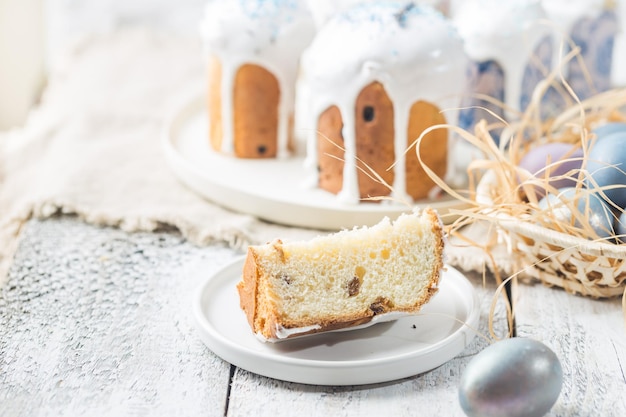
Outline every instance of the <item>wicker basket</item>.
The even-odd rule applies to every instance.
[[[547,285],[560,287],[571,293],[598,298],[614,297],[623,295],[626,287],[626,244],[622,245],[591,241],[546,228],[503,213],[495,209],[485,209],[485,213],[494,219],[500,234],[507,242],[516,263],[522,267],[527,275],[542,282]],[[488,208],[496,184],[495,176],[489,171],[483,178],[477,188],[477,201]]]

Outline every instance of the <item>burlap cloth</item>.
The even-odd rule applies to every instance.
[[[318,235],[320,231],[287,227],[268,223],[245,214],[228,211],[197,196],[178,181],[168,167],[160,148],[159,138],[170,113],[191,91],[204,91],[204,65],[200,39],[176,37],[144,30],[131,30],[84,39],[69,51],[61,66],[52,73],[40,103],[30,116],[25,127],[0,135],[0,285],[6,280],[7,272],[19,241],[20,229],[30,217],[44,218],[60,213],[75,214],[88,223],[119,227],[128,231],[152,231],[173,227],[199,246],[222,240],[233,247],[242,249],[249,244],[262,243],[277,237],[285,239],[307,238]],[[485,258],[481,250],[448,245],[448,263],[466,270],[482,270]]]

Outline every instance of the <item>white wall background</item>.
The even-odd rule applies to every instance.
[[[0,0],[0,131],[20,126],[24,121],[31,106],[37,99],[43,85],[46,73],[61,64],[65,52],[80,39],[93,34],[101,34],[128,27],[150,27],[158,30],[186,34],[193,36],[197,35],[205,0]]]
[[[43,2],[46,25],[47,62],[53,67],[59,55],[78,38],[90,34],[104,33],[126,27],[142,26],[155,28],[161,30],[194,35],[198,33],[198,28],[206,0],[50,0],[38,0]]]
[[[0,0],[0,130],[21,124],[42,83],[44,70],[55,68],[62,60],[63,53],[78,40],[92,34],[100,34],[128,27],[146,27],[194,36],[198,34],[198,28],[206,0]],[[614,65],[615,85],[626,86],[626,33],[618,37]],[[626,17],[626,0],[617,0],[621,16]],[[314,3],[322,0],[310,0]]]

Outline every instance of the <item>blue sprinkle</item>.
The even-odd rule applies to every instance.
[[[428,21],[443,20],[445,19],[441,13],[432,7],[418,5],[412,2],[402,1],[387,1],[389,2],[371,3],[362,3],[347,10],[334,18],[341,22],[345,22],[354,25],[358,25],[365,21],[375,24],[382,30],[391,27],[395,27],[404,28],[408,26],[410,20],[415,17],[420,16],[428,18]]]

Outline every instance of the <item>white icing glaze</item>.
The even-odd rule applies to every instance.
[[[368,2],[377,1],[375,0],[307,0],[308,6],[312,14],[318,29],[322,27],[325,23],[335,15],[348,9],[358,4],[363,4]]]
[[[320,28],[335,15],[357,5],[368,3],[380,2],[380,0],[307,0],[308,5],[318,28]],[[448,10],[450,0],[413,0],[413,3],[427,5],[436,8],[442,12]]]
[[[303,56],[303,63],[306,73],[306,81],[309,85],[310,97],[306,166],[311,170],[312,182],[317,184],[317,124],[320,114],[332,105],[336,105],[340,110],[344,125],[342,131],[345,149],[343,187],[338,197],[340,201],[351,204],[359,203],[359,195],[357,178],[355,132],[355,107],[357,96],[364,87],[377,80],[383,85],[394,106],[395,149],[398,160],[395,167],[394,196],[402,200],[411,200],[405,190],[405,160],[401,156],[406,148],[409,110],[416,101],[423,100],[436,105],[443,110],[457,108],[459,97],[463,87],[466,62],[461,40],[452,26],[440,13],[427,6],[419,6],[407,1],[367,3],[350,9],[335,16],[325,24]],[[448,123],[456,123],[456,109],[445,112]]]
[[[606,0],[542,0],[543,7],[549,19],[556,24],[559,29],[563,30],[566,35],[570,34],[574,25],[581,19],[586,17],[595,18],[605,9]]]
[[[538,44],[549,32],[546,23],[547,16],[539,0],[465,0],[456,4],[453,21],[465,43],[465,50],[470,59],[477,62],[495,61],[503,68],[505,81],[505,102],[510,108],[519,110],[524,70]]]
[[[222,152],[232,153],[234,149],[233,136],[233,86],[235,75],[240,66],[247,63],[259,65],[271,72],[277,79],[280,91],[278,129],[278,157],[287,156],[287,147],[289,132],[289,120],[294,110],[294,91],[300,55],[310,42],[315,33],[314,23],[304,0],[215,0],[207,4],[201,30],[205,45],[207,56],[216,55],[222,64],[222,82],[221,86],[223,129]]]

